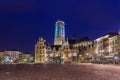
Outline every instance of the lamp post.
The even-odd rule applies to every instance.
[[[87,62],[89,62],[89,53],[86,53]]]
[[[79,62],[82,62],[82,55],[79,55]]]
[[[61,64],[61,58],[58,52],[55,56],[55,60],[56,64]]]
[[[65,56],[63,53],[61,56],[61,63],[64,64],[64,60]]]
[[[99,51],[101,52],[100,59],[100,63],[103,63],[104,54],[104,50]]]
[[[102,57],[104,54],[104,50],[100,51],[102,52]]]
[[[120,59],[119,56],[120,55],[115,54],[113,58],[114,59],[114,63],[117,64],[118,64]]]
[[[50,62],[53,62],[53,55],[54,57],[53,53],[50,53]]]
[[[47,54],[47,59],[48,63],[50,63],[50,59],[52,56],[51,57],[51,52],[49,50]]]
[[[77,53],[75,51],[73,54],[73,61],[76,62],[77,57]]]

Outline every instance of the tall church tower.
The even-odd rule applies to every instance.
[[[64,28],[65,25],[63,21],[58,20],[56,23],[55,28],[55,32],[54,45],[62,45],[64,43],[65,39],[65,26]]]

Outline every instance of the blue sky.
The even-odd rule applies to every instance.
[[[118,0],[18,0],[1,0],[0,3],[0,50],[10,49],[17,48],[23,51],[27,51],[34,52],[34,46],[36,43],[39,37],[44,37],[49,43],[53,43],[54,38],[55,22],[59,19],[65,21],[66,37],[71,38],[72,38],[73,34],[76,34],[78,39],[79,38],[84,36],[88,36],[93,40],[100,36],[105,34],[109,32],[116,32],[119,30],[120,26],[120,1]]]

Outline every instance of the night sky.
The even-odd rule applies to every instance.
[[[21,51],[27,51],[34,52],[34,46],[39,38],[41,36],[45,38],[49,43],[53,43],[54,37],[55,23],[59,18],[59,20],[63,20],[65,22],[66,36],[66,37],[71,38],[72,38],[73,34],[76,34],[78,39],[79,38],[85,36],[89,36],[91,40],[93,40],[109,32],[116,32],[119,30],[120,26],[120,0],[72,0],[0,0],[0,50],[4,50],[17,48]]]

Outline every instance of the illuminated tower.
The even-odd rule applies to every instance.
[[[54,45],[62,45],[65,40],[65,28],[64,27],[65,25],[63,21],[58,20],[56,23],[55,28],[55,32]]]

